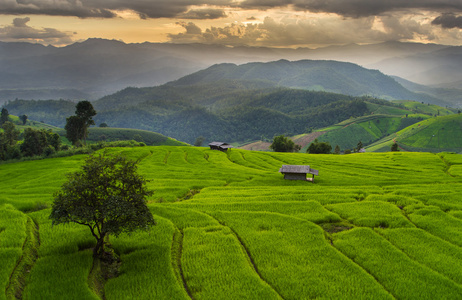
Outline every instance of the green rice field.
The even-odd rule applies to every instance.
[[[416,153],[408,152],[366,153],[346,155],[315,155],[296,153],[258,152],[234,149],[225,153],[202,147],[180,146],[158,146],[131,148],[111,148],[106,151],[120,153],[139,162],[138,170],[149,182],[148,187],[154,191],[148,202],[157,224],[150,231],[112,237],[109,241],[121,259],[118,277],[107,280],[102,291],[97,291],[91,278],[93,263],[92,252],[95,242],[87,227],[75,224],[52,226],[49,217],[53,195],[66,179],[65,174],[76,171],[85,160],[86,155],[21,162],[0,165],[0,284],[4,292],[0,293],[0,299],[142,299],[462,299],[462,156],[450,153]],[[285,180],[278,170],[284,164],[308,165],[320,171],[314,182]]]

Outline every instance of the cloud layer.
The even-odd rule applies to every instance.
[[[244,45],[278,47],[293,47],[311,45],[323,45],[357,43],[375,43],[394,40],[412,40],[419,39],[427,41],[440,42],[436,39],[442,34],[436,33],[439,29],[429,23],[423,25],[417,20],[406,15],[400,17],[392,16],[354,18],[344,19],[338,16],[333,15],[317,18],[285,18],[278,20],[267,16],[262,23],[235,23],[222,27],[210,27],[204,30],[192,22],[184,22],[176,23],[185,28],[186,32],[168,35],[172,42],[179,43],[197,42],[215,44],[222,44],[235,46]]]
[[[200,6],[204,5],[217,6],[229,6],[233,0],[195,0],[192,4],[190,0],[157,0],[153,1],[139,0],[41,0],[2,0],[0,3],[0,14],[23,15],[30,15],[35,14],[57,16],[75,16],[81,18],[112,18],[117,17],[117,11],[130,10],[138,13],[141,18],[173,18],[183,14],[191,14],[192,18],[203,17],[204,19],[213,18],[219,16],[218,10],[212,11],[204,11],[196,10],[190,11],[191,5]]]
[[[31,19],[27,17],[25,18],[14,18],[12,25],[0,27],[0,40],[5,41],[23,41],[40,43],[50,45],[66,45],[72,43],[72,33],[63,32],[53,28],[41,28],[39,29],[28,26],[27,24]]]
[[[245,0],[239,5],[245,8],[266,9],[278,7],[286,7],[291,6],[298,10],[305,10],[313,12],[320,12],[333,13],[344,16],[351,17],[356,17],[377,16],[389,12],[411,10],[446,11],[448,10],[462,12],[462,0],[389,0],[385,1],[375,0]]]
[[[117,16],[117,11],[124,10],[130,10],[138,13],[141,18],[172,18],[183,16],[193,19],[206,19],[224,17],[222,8],[247,9],[255,9],[264,10],[274,8],[288,8],[305,11],[333,13],[343,16],[355,18],[380,15],[390,12],[416,10],[434,11],[444,13],[453,12],[462,12],[462,0],[389,0],[385,1],[373,0],[197,0],[193,1],[187,0],[158,0],[152,1],[138,0],[18,0],[1,0],[0,5],[0,13],[17,15],[30,14],[73,16],[84,18],[112,18]],[[198,7],[204,6],[219,8],[200,10],[191,10],[191,6]]]
[[[164,22],[164,29],[174,24],[184,27],[185,32],[167,35],[171,42],[192,42],[217,43],[231,45],[278,46],[294,47],[298,46],[352,43],[371,43],[391,40],[456,43],[462,36],[462,0],[260,0],[80,0],[0,0],[0,15],[31,15],[72,16],[82,18],[100,18],[122,20],[121,16],[138,15],[140,19],[157,19],[150,21]],[[70,39],[72,34],[51,28],[34,28],[27,26],[28,19],[16,18],[12,25],[0,26],[0,40],[35,40],[44,43],[56,43]]]

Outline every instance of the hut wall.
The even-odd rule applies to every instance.
[[[306,174],[302,173],[285,173],[284,175],[284,179],[291,180],[306,180]]]

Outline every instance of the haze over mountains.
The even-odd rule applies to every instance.
[[[425,93],[423,100],[434,98],[441,100],[440,104],[458,107],[462,104],[458,83],[462,82],[462,48],[442,45],[392,42],[370,45],[358,45],[354,44],[314,49],[303,48],[293,49],[238,47],[228,47],[216,45],[192,44],[163,44],[157,43],[126,44],[115,40],[90,39],[83,42],[60,48],[26,43],[8,43],[0,42],[0,101],[16,99],[89,99],[94,100],[127,87],[157,86],[177,79],[215,64],[222,63],[244,64],[250,62],[262,62],[277,61],[281,59],[293,60],[333,60],[353,62],[367,68],[377,69],[386,74],[394,75],[426,86],[413,85],[412,92]]]
[[[250,63],[239,65],[227,63],[215,65],[160,86],[139,88],[130,87],[92,102],[98,113],[95,117],[96,124],[106,123],[111,127],[144,129],[157,132],[192,144],[198,136],[204,136],[206,141],[219,140],[242,142],[271,139],[275,135],[281,134],[294,135],[309,132],[314,129],[330,126],[347,119],[389,111],[383,107],[394,106],[388,101],[379,99],[412,99],[427,103],[440,101],[430,96],[409,91],[390,77],[376,70],[370,70],[351,63],[332,61],[304,60],[296,61],[280,60],[266,63]],[[30,119],[40,120],[63,128],[67,118],[75,109],[75,103],[67,101],[41,101],[19,100],[8,103],[5,107],[13,114],[27,114]],[[400,115],[414,112],[406,111]]]

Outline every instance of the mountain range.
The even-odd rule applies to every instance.
[[[239,65],[227,63],[215,65],[160,86],[142,88],[130,87],[92,102],[98,113],[95,118],[96,124],[105,123],[111,127],[132,128],[154,131],[191,144],[201,135],[206,141],[221,140],[237,142],[246,142],[256,140],[270,140],[275,135],[281,134],[292,135],[310,132],[314,129],[329,126],[353,117],[359,117],[385,111],[379,107],[390,107],[401,110],[389,101],[378,98],[395,99],[413,99],[421,103],[439,102],[435,97],[409,91],[394,79],[376,70],[370,70],[351,63],[332,61],[303,60],[296,61],[279,60],[265,63],[250,63]],[[17,100],[9,102],[6,106],[10,113],[18,115],[27,114],[30,119],[38,120],[63,128],[67,117],[74,113],[75,103],[62,100],[35,101]],[[413,112],[409,111],[399,112],[403,115]]]
[[[268,62],[283,59],[294,61],[303,60],[332,60],[350,62],[419,84],[422,87],[411,92],[426,93],[431,97],[438,98],[442,103],[455,107],[461,106],[459,84],[462,79],[462,48],[442,45],[391,42],[369,45],[358,45],[354,44],[313,49],[306,48],[290,49],[243,47],[229,47],[217,45],[152,43],[126,44],[120,41],[99,39],[90,39],[64,47],[56,47],[25,43],[10,43],[0,42],[0,102],[17,99],[86,99],[95,100],[105,95],[109,95],[127,87],[159,86],[215,64],[230,63],[241,65],[251,62]]]

